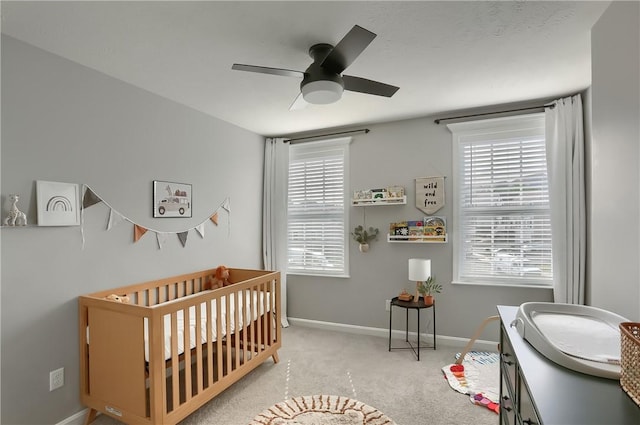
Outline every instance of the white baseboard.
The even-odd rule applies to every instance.
[[[368,327],[307,319],[288,317],[289,322],[294,325],[327,330],[388,338],[390,333],[388,329]],[[436,344],[452,347],[464,347],[469,342],[470,338],[463,338],[440,335],[436,335]],[[498,341],[476,340],[472,348],[477,351],[485,351],[498,352]],[[392,337],[397,338],[401,338],[405,336],[405,331],[401,330],[392,330]],[[427,340],[433,338],[433,334],[421,333],[421,336]],[[416,338],[416,332],[408,332],[412,338]]]
[[[89,411],[89,409],[84,409],[56,424],[57,425],[83,425],[87,414]]]

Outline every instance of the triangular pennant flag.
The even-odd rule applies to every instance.
[[[187,238],[188,234],[188,231],[184,231],[186,232],[177,233],[177,235],[184,248],[186,245]]]
[[[210,219],[217,227],[218,223],[218,212],[216,211],[210,218]]]
[[[120,214],[116,211],[112,209],[110,209],[109,219],[108,221],[107,230],[109,230],[116,225],[123,221],[124,221],[125,218]]]
[[[136,224],[134,224],[134,243],[136,242],[149,230]]]
[[[204,226],[204,222],[199,225],[195,227],[195,228],[202,238],[204,238],[204,231],[205,233]]]
[[[222,205],[222,209],[223,208],[228,212],[230,212],[230,199],[228,198],[227,197]]]
[[[83,203],[82,207],[85,209],[102,201],[89,187],[87,187],[83,197]]]
[[[167,237],[167,235],[166,233],[162,233],[156,232],[156,237],[158,245],[158,248],[161,249],[166,241]]]

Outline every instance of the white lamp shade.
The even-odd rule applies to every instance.
[[[408,273],[410,281],[426,281],[431,275],[431,259],[409,259]]]

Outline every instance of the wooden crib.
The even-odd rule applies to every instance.
[[[230,269],[229,286],[213,290],[205,290],[205,283],[214,276],[215,268],[165,279],[102,291],[79,297],[79,319],[81,402],[90,408],[84,424],[92,423],[99,411],[127,424],[175,424],[203,405],[270,357],[277,363],[281,339],[280,312],[280,272],[239,269]],[[129,304],[106,299],[111,294],[130,297]]]

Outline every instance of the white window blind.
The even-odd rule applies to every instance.
[[[305,143],[290,146],[288,186],[288,273],[340,276],[348,275],[347,248],[346,196],[347,180],[348,148],[350,137],[337,140]]]
[[[455,202],[454,280],[467,283],[490,283],[552,285],[552,272],[551,228],[544,131],[544,116],[537,114],[533,116],[515,117],[449,125],[454,134]]]

